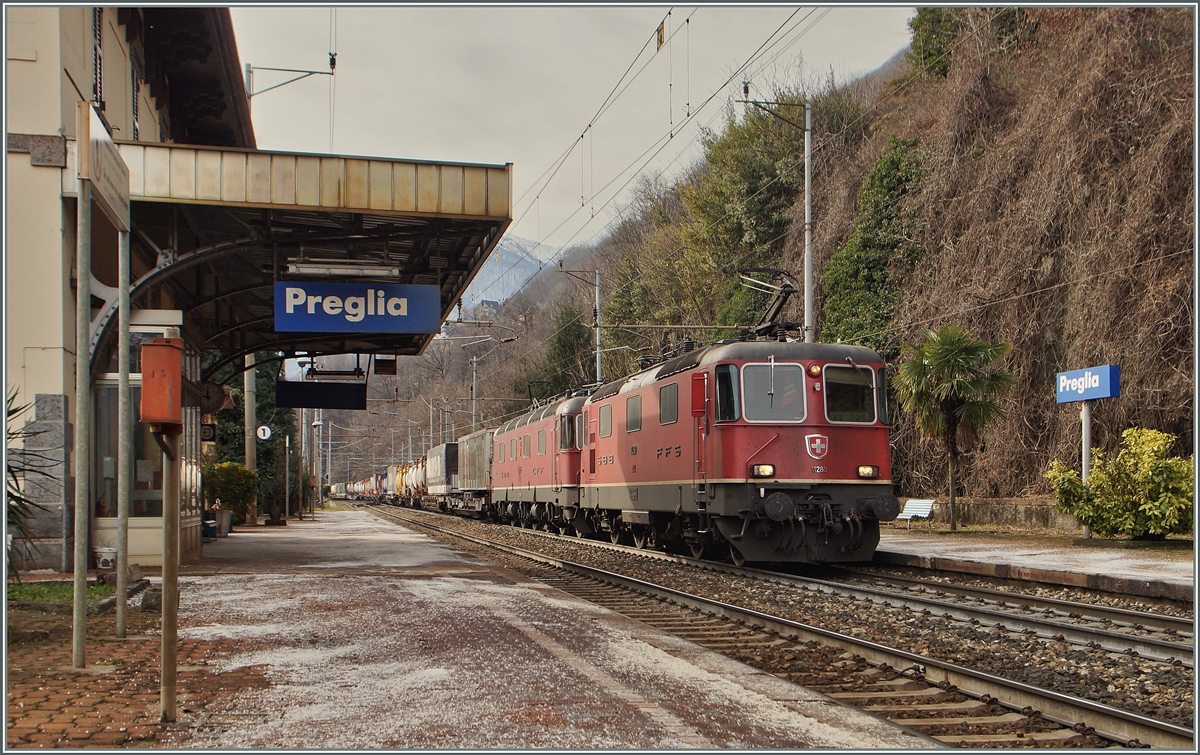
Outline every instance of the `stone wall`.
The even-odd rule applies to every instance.
[[[988,498],[956,497],[955,510],[957,523],[976,525],[1002,525],[1026,528],[1060,530],[1067,532],[1079,532],[1081,528],[1072,515],[1061,513],[1056,509],[1052,498]],[[938,498],[934,507],[935,522],[949,523],[948,498]]]
[[[23,428],[24,444],[22,449],[9,449],[10,464],[24,471],[23,489],[26,496],[39,506],[31,522],[31,529],[36,539],[31,543],[14,542],[14,563],[19,570],[46,569],[68,572],[73,568],[73,523],[74,477],[70,474],[69,453],[73,445],[72,426],[67,420],[67,396],[55,394],[36,394],[33,419],[26,421]]]

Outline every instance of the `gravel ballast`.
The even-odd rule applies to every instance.
[[[920,613],[900,607],[887,608],[865,601],[801,589],[655,559],[644,558],[567,539],[553,539],[512,527],[404,510],[402,515],[418,517],[431,523],[564,559],[819,627],[1101,703],[1185,727],[1192,727],[1194,671],[1185,667],[1100,651]],[[1136,610],[1147,610],[1146,606],[1105,596],[1102,602]],[[1035,588],[1058,598],[1064,591]]]

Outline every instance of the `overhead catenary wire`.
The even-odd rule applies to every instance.
[[[835,139],[839,138],[848,130],[854,126],[864,118],[872,111],[877,109],[890,99],[899,95],[899,93],[908,87],[917,77],[915,76],[903,84],[878,101],[870,108],[865,111],[856,119],[844,125],[843,128],[834,134],[829,135],[825,140],[814,146],[814,153],[832,143]],[[778,28],[749,59],[726,80],[716,92],[709,96],[701,106],[697,108],[697,112],[700,112],[706,104],[707,104],[736,77],[742,71],[755,59],[761,51],[765,49],[778,32]],[[973,31],[969,34],[959,39],[944,53],[935,60],[927,62],[923,69],[919,73],[923,73],[928,71],[930,67],[940,61],[970,39],[979,34],[980,28]],[[748,198],[752,198],[763,192],[772,185],[780,180],[787,174],[793,171],[803,164],[803,157],[801,159],[782,169],[779,174],[773,179],[767,182]],[[681,247],[674,250],[674,252],[667,255],[663,255],[656,259],[656,267],[660,265],[666,264],[666,257],[672,257],[684,249]],[[732,210],[724,215],[710,222],[706,227],[710,228],[730,217]],[[751,256],[755,252],[749,252],[734,259],[732,263],[735,267]],[[551,337],[577,322],[578,318],[571,322],[566,323],[558,330]],[[630,285],[633,285],[631,281],[609,293],[610,297],[613,293],[623,290]],[[569,240],[554,256],[556,257],[566,251]],[[787,236],[786,232],[775,239],[770,240],[768,243],[772,243]],[[795,16],[795,12],[780,27],[781,30]],[[796,24],[789,33],[803,23],[806,17]],[[523,358],[532,354],[532,349],[521,356]],[[809,26],[803,33],[807,33],[813,26]],[[642,154],[644,155],[653,149],[653,146]],[[661,151],[661,147],[654,153]],[[572,240],[579,232],[572,236]],[[664,142],[661,137],[659,142]],[[518,291],[523,290],[523,286]]]
[[[743,64],[720,85],[698,106],[694,112],[690,112],[686,121],[682,125],[692,122],[693,119],[724,90],[733,79],[759,56],[768,45],[791,21],[802,9],[798,8],[792,12],[776,30],[769,36]],[[616,176],[602,187],[600,191],[602,193],[628,171],[636,166],[639,172],[644,169],[647,164],[648,166],[650,160],[654,159],[671,140],[673,129],[669,129],[668,132],[661,137],[642,153],[628,164],[624,169],[616,174]],[[611,93],[605,102],[597,112],[597,116],[592,117],[593,122],[604,112],[609,103],[616,100],[641,73],[649,64],[653,57],[650,58],[634,76],[626,86],[626,87],[615,94]],[[561,157],[560,157],[555,170],[543,186],[543,190],[553,179],[558,167],[561,167],[562,162],[569,156],[570,152],[574,150],[575,145],[579,145],[583,137],[588,132],[586,128],[584,132]],[[573,234],[547,262],[543,263],[539,261],[539,270],[547,264],[549,264],[563,252],[575,237],[579,235],[586,226],[586,223],[580,230]],[[576,212],[573,212],[561,223],[552,230],[549,235],[551,236],[568,223],[574,216]],[[787,30],[784,34],[789,34],[793,31],[817,10],[813,9],[791,28]],[[514,220],[513,226],[518,225],[528,212],[530,208],[526,208],[524,212]],[[617,193],[622,190],[637,176],[636,171],[633,176],[627,181],[623,183]],[[607,200],[601,205],[601,209],[607,206],[617,196],[615,194]],[[514,263],[498,277],[502,277],[519,263],[519,261]],[[527,280],[513,295],[514,296],[521,291],[528,282]],[[801,32],[801,36],[811,30],[811,25]],[[650,41],[648,38],[646,45],[643,46],[642,52],[644,52]],[[650,153],[650,157],[643,162],[641,159]],[[624,76],[628,74],[628,69],[621,79],[624,80]],[[687,149],[686,145],[680,149]],[[537,196],[540,197],[540,189]],[[618,88],[621,82],[618,82]],[[581,201],[581,207],[584,205]],[[539,245],[542,243],[539,239]],[[679,33],[677,29],[675,33]],[[690,143],[694,143],[694,139]],[[616,86],[613,90],[616,91]],[[654,35],[650,37],[653,39]],[[640,166],[637,165],[641,162]],[[639,59],[641,54],[639,53]],[[634,63],[636,63],[636,57]],[[543,176],[547,174],[543,173]]]
[[[635,166],[636,170],[632,176],[620,186],[617,192],[602,204],[601,209],[611,203],[622,190],[664,149],[671,140],[671,131],[669,130],[637,157],[600,189],[601,194]],[[763,43],[748,59],[723,82],[700,104],[689,118],[689,122],[701,112],[761,53],[768,44],[796,15],[800,9],[796,9]],[[568,239],[546,265],[566,250],[568,245],[581,233],[585,225]],[[552,235],[564,226],[575,215],[573,213],[549,233]],[[815,9],[805,16],[806,19],[814,13]],[[649,153],[649,158],[642,160]],[[813,28],[810,26],[804,33]],[[521,286],[517,293],[525,287]],[[788,33],[797,27],[793,27]]]
[[[513,204],[516,205],[523,201],[526,196],[541,184],[543,188],[551,181],[563,163],[582,139],[587,127],[564,152]],[[656,36],[656,32],[650,35],[595,113],[588,121],[589,126],[600,117],[629,73]],[[545,185],[541,183],[545,177]],[[539,194],[542,189],[538,189]]]
[[[646,42],[625,72],[593,116],[584,130],[550,168],[543,172],[542,176],[513,203],[518,206],[531,191],[538,186],[538,196],[554,178],[563,163],[574,149],[582,143],[584,136],[599,120],[641,76],[646,69],[654,60],[656,56],[648,56],[645,62],[626,83],[629,72],[649,46],[654,34]],[[514,221],[514,226],[520,223],[529,208],[527,207]],[[699,8],[692,10],[693,16]]]
[[[614,200],[636,177],[670,142],[670,133],[661,137],[648,148],[625,169],[601,188],[601,192],[614,183],[635,165],[642,163],[611,197],[602,205],[602,209]],[[743,64],[737,69],[700,104],[689,119],[698,115],[748,66],[766,49],[771,42],[791,21],[800,12],[799,7],[751,54]],[[586,227],[585,222],[545,264],[549,264],[566,250],[568,246]],[[784,34],[789,34],[797,28],[814,13],[815,9],[807,14]],[[578,210],[572,213],[549,234],[552,235],[569,222]],[[514,296],[527,286],[531,277],[512,295]],[[801,36],[811,30],[816,22],[801,31]],[[533,352],[529,351],[520,357],[523,358]],[[564,329],[574,323],[564,323]],[[649,157],[641,161],[648,153]]]
[[[1014,301],[1034,296],[1065,287],[1077,285],[1102,277],[1123,273],[1140,266],[1177,258],[1191,253],[1185,250],[1137,262],[1111,269],[1095,272],[1035,290],[1023,292],[992,301],[976,304],[924,320],[894,324],[875,333],[865,334],[861,337],[884,334],[935,322],[941,319],[960,316],[984,309],[1009,304]],[[851,123],[835,134],[831,134],[817,145],[814,151],[825,148],[855,124]],[[906,82],[894,92],[883,98],[861,116],[866,118],[870,113],[890,99],[910,84]],[[971,35],[958,40],[947,55],[952,53],[958,46],[968,41]],[[938,61],[931,61],[921,71],[915,72],[919,75]],[[524,409],[504,416],[516,416],[523,413],[528,409]],[[786,237],[786,233],[774,238],[771,243]],[[786,171],[797,167],[794,165],[784,169]],[[600,229],[597,234],[601,233],[606,229]],[[969,159],[982,159],[982,156]],[[916,75],[910,81],[915,80]],[[885,208],[877,208],[878,211]],[[767,186],[759,189],[764,190]]]

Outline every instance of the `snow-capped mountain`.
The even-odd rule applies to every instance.
[[[551,260],[558,251],[558,247],[552,247],[508,234],[501,240],[464,294],[463,299],[464,310],[472,310],[485,300],[502,304],[511,297],[530,279]]]

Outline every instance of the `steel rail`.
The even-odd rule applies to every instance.
[[[1160,721],[1092,701],[1040,688],[810,625],[686,593],[678,590],[478,537],[401,515],[397,512],[388,512],[392,517],[511,554],[623,586],[635,591],[668,599],[680,605],[751,624],[799,641],[816,641],[852,652],[875,664],[887,664],[893,668],[914,669],[928,681],[952,686],[969,695],[996,698],[1001,704],[1017,710],[1034,709],[1043,717],[1069,728],[1090,727],[1100,736],[1129,745],[1141,744],[1172,749],[1194,750],[1194,732],[1190,729]]]
[[[1135,653],[1140,657],[1163,662],[1179,661],[1184,666],[1193,667],[1194,650],[1189,642],[1177,642],[1088,627],[1043,618],[1022,616],[1001,610],[967,606],[935,599],[817,579],[785,576],[783,581],[816,586],[836,593],[872,601],[888,608],[897,604],[913,609],[940,611],[943,618],[965,621],[979,621],[983,618],[994,626],[1010,631],[1029,632],[1043,639],[1056,639],[1118,653]]]
[[[1030,632],[1042,639],[1063,641],[1116,653],[1131,654],[1164,663],[1176,663],[1194,669],[1194,646],[1184,638],[1179,642],[1077,625],[1045,618],[1024,616],[989,608],[965,606],[928,597],[914,595],[749,567],[738,567],[680,555],[520,528],[522,532],[546,538],[583,543],[589,546],[629,553],[664,561],[695,566],[719,572],[760,579],[780,584],[820,589],[888,606],[899,605],[918,610],[937,611],[946,619],[968,622],[974,620],[1015,632]],[[1132,611],[1102,607],[1108,610],[1095,612],[1099,617],[1116,611],[1147,622],[1159,617]],[[1009,606],[1016,600],[1016,607],[1042,599],[1023,600],[1024,595],[1014,598],[1012,593],[990,592],[1005,599],[999,601]],[[1056,601],[1059,606],[1066,606],[1076,612],[1089,611],[1091,605]],[[1177,618],[1178,625],[1191,628],[1191,621]],[[426,513],[444,516],[439,511]]]
[[[1019,594],[988,588],[950,583],[931,583],[915,578],[859,571],[852,568],[836,567],[841,571],[856,579],[881,582],[901,587],[924,587],[962,596],[996,601],[1019,607],[1025,605],[1043,610],[1048,609],[1065,614],[1086,612],[1099,618],[1106,619],[1118,624],[1140,624],[1148,628],[1172,630],[1182,635],[1194,636],[1194,621],[1185,617],[1157,614],[1096,604],[1082,603],[1031,595]]]

